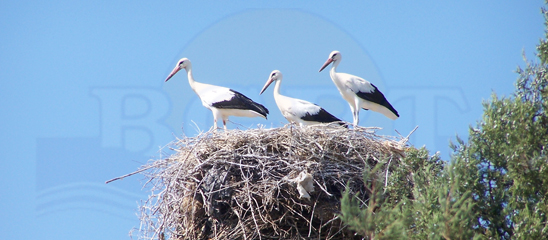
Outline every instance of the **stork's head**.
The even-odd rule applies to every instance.
[[[278,70],[273,70],[269,76],[269,78],[266,83],[262,89],[260,93],[261,94],[265,91],[272,82],[279,80],[281,80],[283,77],[282,73]]]
[[[175,67],[169,75],[165,80],[166,83],[171,77],[172,77],[179,71],[182,69],[188,70],[188,68],[191,64],[189,59],[185,58],[181,58],[177,63]]]
[[[320,72],[330,64],[333,63],[340,62],[340,61],[342,57],[340,52],[338,51],[332,51],[329,56],[327,60],[320,69],[319,72]]]

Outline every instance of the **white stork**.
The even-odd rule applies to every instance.
[[[383,114],[387,117],[393,120],[397,119],[399,115],[397,111],[393,107],[375,85],[359,77],[345,73],[336,72],[337,67],[341,61],[342,57],[340,51],[332,51],[327,60],[320,69],[319,73],[330,64],[333,63],[332,67],[330,71],[330,76],[342,96],[349,104],[353,114],[353,122],[354,126],[357,126],[359,122],[359,110],[362,108],[366,110],[372,110]]]
[[[214,129],[217,129],[217,120],[220,118],[223,122],[224,129],[227,130],[226,123],[229,116],[250,117],[262,117],[266,119],[269,112],[267,108],[260,104],[255,102],[244,95],[234,90],[224,87],[196,82],[193,77],[192,70],[192,66],[190,60],[186,58],[182,58],[177,63],[175,67],[165,80],[165,83],[178,72],[182,69],[185,69],[187,73],[189,83],[193,91],[198,95],[202,102],[203,106],[211,110],[214,118]]]
[[[274,88],[274,99],[283,116],[290,122],[296,123],[301,126],[308,125],[312,125],[321,123],[340,122],[339,124],[343,125],[342,121],[331,114],[324,109],[317,105],[306,101],[281,95],[279,91],[283,76],[279,70],[273,70],[270,75],[269,78],[259,94],[261,94],[267,89],[272,82],[276,81],[276,84]]]

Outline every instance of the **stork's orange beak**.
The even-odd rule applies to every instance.
[[[320,69],[319,72],[320,72],[330,64],[334,61],[333,60],[332,58],[328,58],[327,60]]]
[[[182,69],[178,66],[176,66],[165,80],[165,82],[166,82],[172,77],[180,70]]]
[[[265,91],[274,80],[271,78],[269,78],[266,83],[262,89],[260,93],[261,94]]]

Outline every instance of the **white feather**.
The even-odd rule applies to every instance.
[[[375,89],[371,84],[370,82],[364,79],[357,76],[345,73],[335,73],[339,76],[336,77],[339,79],[345,79],[344,84],[347,88],[349,88],[355,93],[359,92],[370,93],[374,91],[375,91]]]
[[[281,95],[275,95],[275,101],[282,114],[288,121],[302,124],[307,125],[313,124],[313,122],[305,121],[300,119],[307,115],[314,115],[318,113],[321,109],[320,107],[307,101],[302,100],[289,97]]]
[[[226,101],[228,101],[234,97],[235,95],[229,88],[217,86],[206,84],[200,84],[206,86],[200,86],[200,89],[196,89],[196,93],[200,98],[202,102],[202,103],[205,107],[209,108],[215,103]]]

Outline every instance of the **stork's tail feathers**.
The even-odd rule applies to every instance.
[[[267,119],[267,114],[269,114],[269,110],[263,105],[255,102],[253,102],[253,105],[255,109],[253,110],[255,111],[263,116],[264,116],[265,119]]]
[[[387,117],[393,120],[395,120],[400,117],[396,109],[387,101],[385,101],[381,106],[379,110],[380,110],[379,112],[383,114]]]
[[[381,113],[387,117],[393,120],[397,120],[395,119],[399,118],[399,114],[395,108],[387,101],[385,101],[381,104],[373,104],[373,108],[372,106],[371,109],[362,108],[366,110],[370,110]]]
[[[384,113],[383,113],[384,115],[393,120],[397,120],[395,119],[399,118],[399,115],[396,109],[387,101],[386,101],[381,105],[383,106],[390,112]]]

